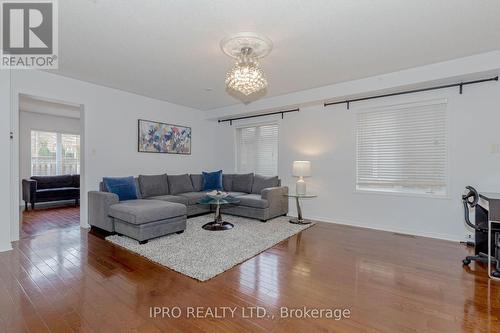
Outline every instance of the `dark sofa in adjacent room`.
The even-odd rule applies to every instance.
[[[30,203],[33,210],[35,207],[35,203],[46,202],[70,200],[75,200],[75,205],[79,204],[80,194],[80,175],[62,175],[58,176],[33,176],[28,179],[22,179],[22,197],[25,203],[25,209],[28,210],[28,203]]]

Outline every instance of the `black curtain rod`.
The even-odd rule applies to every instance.
[[[230,118],[223,119],[219,119],[218,122],[219,123],[225,122],[229,122],[231,126],[233,121],[238,120],[252,118],[268,116],[272,115],[281,114],[282,119],[284,118],[284,114],[287,113],[294,112],[298,112],[301,110],[298,108],[294,109],[288,110],[259,114],[246,116]]]
[[[350,103],[353,102],[362,101],[367,100],[400,95],[415,93],[448,88],[455,87],[459,87],[459,93],[462,94],[463,92],[463,86],[485,82],[492,81],[498,81],[500,77],[496,76],[491,78],[483,79],[472,81],[463,82],[452,84],[437,86],[426,88],[405,91],[385,94],[366,97],[352,99],[334,102],[325,102],[324,107],[331,106],[329,105],[346,104],[348,109],[349,111]]]

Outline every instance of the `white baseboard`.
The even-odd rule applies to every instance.
[[[35,209],[40,208],[55,208],[59,207],[63,208],[64,207],[68,207],[72,205],[74,205],[74,200],[63,200],[61,201],[41,202],[35,204]],[[19,206],[22,212],[26,209],[24,203]],[[29,203],[28,210],[31,210],[31,206]]]
[[[0,244],[0,252],[4,252],[12,250],[12,246],[10,242],[6,244]]]
[[[376,227],[362,223],[361,222],[343,219],[334,219],[323,217],[317,216],[307,215],[307,219],[315,220],[317,221],[337,224],[362,228],[381,231],[389,232],[394,233],[405,234],[415,236],[431,238],[449,241],[458,242],[463,241],[463,237],[461,237],[454,235],[445,234],[430,232],[415,232],[414,230],[410,230],[402,228],[396,228]],[[297,217],[293,212],[288,216]]]

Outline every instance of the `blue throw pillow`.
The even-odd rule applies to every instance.
[[[120,201],[131,200],[137,199],[137,192],[136,185],[135,181],[133,177],[104,177],[103,180],[104,186],[106,187],[107,191],[118,195]]]
[[[208,172],[202,172],[203,181],[202,184],[202,191],[221,190],[223,189],[222,178],[222,170],[219,170],[219,171],[207,173]]]

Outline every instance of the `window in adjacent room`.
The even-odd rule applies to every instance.
[[[441,100],[380,108],[356,113],[357,154],[356,159],[356,190],[436,195],[443,196],[447,195],[448,174],[447,111],[447,105],[445,100]]]
[[[254,126],[236,128],[236,163],[237,171],[241,173],[252,172],[262,175],[273,176],[278,174],[278,124],[266,124]]]
[[[70,174],[80,174],[80,135],[31,130],[31,176],[44,176]]]

